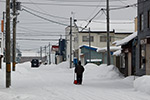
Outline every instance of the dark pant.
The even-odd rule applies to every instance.
[[[77,75],[77,82],[78,84],[82,84],[82,75]]]

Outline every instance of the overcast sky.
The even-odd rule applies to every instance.
[[[45,41],[43,40],[39,41],[33,39],[41,39],[39,38],[46,39],[57,39],[61,37],[59,36],[54,36],[57,35],[64,35],[66,25],[69,25],[69,18],[72,17],[76,18],[78,21],[89,20],[102,8],[105,8],[106,4],[105,0],[17,0],[23,3],[21,4],[23,9],[28,10],[26,11],[19,11],[18,21],[17,28],[17,38],[21,39],[16,41],[20,47],[20,49],[25,50],[33,50],[37,51],[41,48],[39,47],[42,46],[48,45],[49,42],[51,42],[51,44],[57,44],[57,42],[56,41]],[[110,11],[110,20],[129,20],[133,21],[136,16],[137,12],[137,8],[136,7],[133,7],[129,8]],[[137,0],[110,0],[110,8],[116,8],[132,4],[137,3]],[[2,19],[2,12],[5,11],[5,0],[0,0],[0,19]],[[103,15],[99,14],[94,20],[105,20],[107,15],[103,14]],[[33,15],[28,12],[31,12],[35,14],[45,18],[49,20],[49,21],[39,18],[34,15]],[[52,20],[54,23],[49,22]],[[58,22],[60,23],[55,23],[54,21]],[[43,13],[38,13],[38,12],[42,12]],[[32,40],[27,40],[27,39],[31,39]],[[62,24],[64,25],[59,25]]]

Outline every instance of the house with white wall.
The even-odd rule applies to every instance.
[[[96,23],[92,22],[93,23],[89,25],[90,29],[91,30],[87,29],[82,30],[81,26],[82,27],[80,23],[76,22],[72,28],[72,62],[74,57],[75,57],[79,60],[80,60],[80,56],[82,56],[81,51],[79,47],[83,45],[89,45],[89,47],[92,46],[99,47],[97,48],[102,48],[107,46],[107,33],[105,26],[104,28],[105,24],[103,23],[102,25],[100,22],[100,25]],[[121,25],[116,26],[116,23],[115,26],[110,28],[110,46],[113,46],[112,43],[117,40],[120,40],[131,34],[132,34],[132,33],[134,29],[134,24],[133,27],[131,27],[132,25],[128,26],[130,25],[124,25],[124,23],[122,27],[121,26]],[[68,61],[70,57],[70,26],[68,26],[67,28],[66,26],[66,31],[67,48],[66,50],[67,52],[66,55]],[[123,30],[120,29],[119,31],[119,28],[125,28],[127,29],[121,29]]]

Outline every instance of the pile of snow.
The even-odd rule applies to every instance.
[[[122,80],[126,81],[130,82],[128,81],[132,82],[137,78],[139,77],[137,76],[130,76],[126,77]]]
[[[135,90],[136,90],[150,94],[150,76],[146,75],[141,77],[140,77],[135,80],[134,82],[134,86]]]
[[[85,78],[83,79],[99,79],[99,77],[98,77],[100,72],[99,67],[98,65],[91,63],[89,63],[84,66],[85,70],[84,75]]]
[[[70,68],[68,67],[69,65],[69,61],[64,61],[66,62],[61,62],[61,63],[57,65],[57,67],[61,67]]]
[[[84,66],[86,72],[88,73],[94,72],[98,69],[98,65],[91,63],[89,63]],[[92,73],[92,74],[93,74],[94,73]]]
[[[85,68],[85,73],[88,73],[89,76],[87,77],[91,77],[101,79],[119,79],[123,77],[121,73],[119,71],[117,67],[113,65],[107,66],[106,64],[102,64],[99,66],[95,64],[90,63],[84,66]]]
[[[119,79],[123,77],[123,75],[121,74],[116,66],[112,65],[107,66],[106,64],[103,64],[99,66],[99,70],[100,70],[99,76],[100,78],[113,79]]]

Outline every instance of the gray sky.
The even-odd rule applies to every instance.
[[[18,0],[18,1],[22,2],[22,8],[23,8],[42,17],[46,18],[50,20],[69,25],[69,18],[72,17],[76,18],[78,21],[85,20],[90,20],[101,8],[105,8],[106,3],[105,1],[107,0]],[[41,39],[39,38],[46,39],[58,39],[61,37],[56,35],[64,35],[65,30],[65,26],[47,21],[30,14],[25,11],[19,11],[20,15],[19,13],[18,19],[19,23],[17,25],[17,38],[19,38],[22,40],[17,40],[17,42],[20,47],[20,49],[25,50],[33,50],[38,51],[41,45],[42,46],[48,45],[49,42],[51,42],[51,44],[57,44],[57,42],[56,41],[42,41],[44,40],[38,41],[34,39]],[[118,10],[110,11],[110,20],[129,20],[133,21],[136,16],[137,12],[137,8],[136,7],[132,7],[130,8],[122,9]],[[110,8],[115,7],[120,7],[135,3],[138,1],[134,0],[110,0]],[[5,0],[0,0],[0,19],[2,19],[2,13],[5,9]],[[98,15],[95,19],[96,20],[104,20],[106,19],[106,15],[104,14],[101,16]],[[37,12],[42,12],[42,15],[41,13]],[[27,40],[30,39],[32,40]]]

